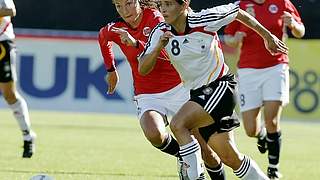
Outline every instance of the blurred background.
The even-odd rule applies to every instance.
[[[66,1],[62,0],[49,1],[27,0],[29,1],[21,0],[15,0],[15,2],[18,13],[14,21],[16,27],[23,28],[57,29],[76,30],[97,31],[105,24],[116,17],[116,11],[111,2],[111,0],[96,0],[88,1],[70,0]],[[291,0],[301,14],[306,27],[306,34],[305,38],[320,38],[320,23],[317,21],[320,16],[320,0]],[[191,3],[191,7],[196,10],[207,7],[234,2],[234,0],[200,0],[202,1],[193,0]]]
[[[122,53],[115,47],[117,65],[121,76],[121,80],[115,95],[110,96],[106,94],[106,85],[103,80],[106,73],[97,40],[97,36],[99,29],[118,16],[111,0],[100,0],[88,1],[70,0],[66,1],[60,0],[51,1],[23,0],[16,0],[17,16],[12,18],[17,36],[18,56],[18,63],[19,85],[22,93],[27,99],[31,109],[75,111],[121,113],[135,114],[135,107],[132,101],[133,96],[131,79],[130,70]],[[319,58],[320,40],[320,25],[319,21],[320,13],[320,1],[312,0],[292,0],[301,15],[306,27],[306,34],[302,40],[289,39],[288,44],[290,48],[291,74],[291,103],[285,110],[284,117],[292,119],[320,119],[319,97],[320,91],[320,68],[316,67],[316,62]],[[209,0],[191,1],[193,9],[197,10],[202,8],[214,6],[235,1]],[[238,55],[236,50],[225,46],[225,55],[228,63],[234,71]],[[2,102],[0,107],[6,107]]]

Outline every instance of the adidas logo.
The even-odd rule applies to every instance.
[[[186,44],[190,42],[186,39],[184,39],[183,44]]]
[[[201,96],[197,96],[200,98],[204,100],[205,100],[205,95],[199,95]]]

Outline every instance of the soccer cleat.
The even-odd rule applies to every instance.
[[[284,176],[279,172],[278,168],[272,168],[268,167],[267,174],[270,179],[271,180],[278,180]]]
[[[181,157],[178,157],[177,160],[177,167],[179,178],[181,180],[189,180],[188,176],[187,175],[187,169],[184,165],[184,163]]]
[[[195,179],[198,180],[205,180],[206,178],[205,179],[205,174],[203,173],[201,173],[199,178]]]
[[[27,141],[25,138],[23,148],[23,150],[24,148],[22,157],[25,158],[31,158],[35,151],[35,142],[36,134],[34,132],[30,132],[30,134],[26,135],[24,136],[27,137],[25,136],[29,136]]]
[[[258,149],[260,153],[264,154],[267,150],[267,144],[266,135],[265,137],[261,139],[260,138],[256,138],[258,139],[257,144]]]
[[[178,157],[177,160],[177,167],[179,176],[179,180],[190,180],[190,179],[187,174],[187,170],[188,166],[187,164],[183,162],[182,158]],[[205,179],[205,174],[203,173],[201,173],[199,178],[195,179],[198,180],[205,180],[206,178]]]

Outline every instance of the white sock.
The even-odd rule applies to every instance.
[[[243,180],[269,180],[269,179],[262,171],[258,166],[255,161],[246,156],[245,155],[241,165],[239,169],[235,171],[234,172],[236,176]]]
[[[198,143],[199,142],[195,139],[193,139],[193,141],[183,146],[180,146],[180,150],[179,152],[184,162],[187,169],[187,174],[189,178],[189,179],[193,180],[199,178],[202,173],[204,173],[204,166],[202,160],[200,146]]]
[[[24,140],[29,140],[31,139],[30,132],[31,131],[30,126],[30,121],[28,109],[26,101],[21,97],[17,97],[17,102],[8,106],[13,110],[13,114],[18,123],[20,128],[23,133],[24,137]]]

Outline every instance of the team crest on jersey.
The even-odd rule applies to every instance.
[[[159,11],[155,11],[153,12],[155,19],[157,17],[161,17],[162,15]]]
[[[255,15],[254,4],[247,4],[246,6],[246,10],[244,10],[252,16],[255,17]]]
[[[208,95],[212,94],[213,90],[211,87],[206,87],[208,88],[203,89],[203,93],[206,95]]]
[[[271,4],[268,9],[269,9],[269,10],[272,14],[276,14],[277,13],[279,9],[278,8],[275,4]]]
[[[110,31],[110,28],[116,23],[112,22],[110,23],[108,23],[107,26],[108,31]]]
[[[144,27],[143,32],[144,37],[145,36],[149,36],[151,31],[151,28],[149,27]]]

